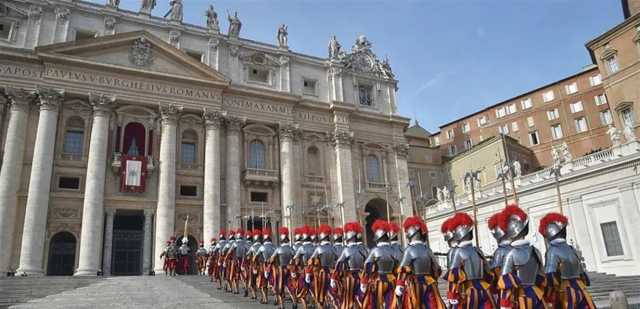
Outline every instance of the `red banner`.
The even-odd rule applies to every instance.
[[[120,185],[120,192],[128,192],[141,193],[145,192],[145,185],[147,173],[147,159],[143,156],[134,156],[122,155],[121,159],[120,176],[121,174]]]

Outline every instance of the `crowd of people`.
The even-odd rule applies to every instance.
[[[513,203],[489,219],[488,227],[498,246],[492,257],[486,257],[474,243],[474,220],[467,214],[460,211],[442,223],[442,232],[449,247],[446,269],[441,268],[427,242],[428,229],[420,217],[409,217],[402,223],[407,243],[403,249],[399,240],[400,228],[393,222],[378,220],[370,227],[376,245],[369,250],[363,243],[364,229],[358,222],[350,222],[341,227],[332,228],[321,224],[317,229],[305,225],[294,229],[292,242],[288,227],[278,229],[279,245],[274,245],[270,229],[220,231],[218,239],[212,239],[209,249],[198,250],[198,257],[208,264],[200,269],[200,274],[206,273],[219,289],[236,294],[241,292],[267,305],[270,294],[275,297],[274,304],[284,309],[286,298],[290,299],[293,308],[302,307],[353,309],[351,308],[463,308],[540,309],[548,307],[567,309],[596,308],[587,290],[589,280],[576,251],[566,240],[567,217],[558,213],[549,213],[540,220],[539,233],[546,239],[547,249],[545,257],[525,239],[529,232],[529,219],[527,213]],[[175,275],[179,252],[172,238],[163,254],[168,274]],[[439,295],[438,280],[447,281],[447,295]]]

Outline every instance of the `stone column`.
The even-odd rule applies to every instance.
[[[229,221],[228,228],[238,228],[239,218],[241,214],[241,176],[240,174],[242,159],[241,129],[244,122],[239,118],[235,117],[226,117],[225,121],[227,130],[226,167],[226,175],[225,179],[226,191],[227,223]]]
[[[43,263],[46,228],[54,152],[59,106],[64,95],[64,91],[51,89],[39,89],[35,92],[38,94],[40,111],[31,170],[23,229],[19,269],[16,271],[20,274],[33,275],[43,275]]]
[[[89,99],[93,109],[93,119],[91,131],[87,168],[83,207],[78,268],[75,274],[77,276],[96,276],[100,268],[103,226],[104,221],[104,190],[106,169],[108,157],[107,155],[108,143],[109,125],[112,108],[115,104],[115,97],[102,94],[90,94]]]
[[[409,216],[413,216],[413,202],[409,184],[409,176],[407,159],[409,148],[409,144],[401,144],[394,147],[394,164],[397,178],[396,180],[398,188],[400,203],[400,212],[403,217],[402,220]]]
[[[217,112],[212,112],[205,109],[203,114],[206,130],[205,153],[204,176],[203,237],[203,241],[206,243],[218,233],[220,229],[220,194],[221,182],[220,184],[221,172],[220,131],[223,124],[223,119],[221,114]]]
[[[345,222],[357,220],[357,215],[355,202],[354,181],[352,166],[351,145],[353,139],[349,131],[335,130],[333,137],[333,141],[336,153],[337,195],[337,199],[339,203],[343,203],[344,218]]]
[[[103,264],[102,268],[104,276],[108,276],[111,275],[112,256],[113,240],[113,228],[114,216],[117,209],[109,208],[105,209],[106,217],[106,224],[104,237],[103,258]]]
[[[33,92],[30,92],[23,89],[5,88],[4,92],[10,107],[10,112],[4,147],[4,155],[0,172],[0,248],[4,248],[0,252],[0,277],[5,276],[9,269],[13,247],[15,223],[15,212],[17,205],[17,192],[19,188],[23,163],[24,152],[29,106],[35,97]]]
[[[297,127],[290,125],[280,128],[279,136],[280,140],[280,161],[281,183],[281,193],[283,212],[283,225],[289,228],[303,224],[304,220],[301,211],[301,205],[296,205],[295,200],[295,196],[296,192],[294,188],[295,184],[295,175],[297,171],[295,164],[294,151],[294,141],[298,132]]]
[[[152,225],[153,219],[152,217],[156,211],[152,209],[144,209],[144,229],[143,252],[143,275],[148,275],[152,267],[151,263],[152,235]]]
[[[174,232],[175,224],[175,187],[176,165],[176,148],[177,120],[178,116],[182,110],[182,106],[172,105],[174,104],[160,107],[162,131],[161,133],[160,152],[158,198],[157,211],[155,223],[154,260],[155,258],[154,269],[155,273],[160,274],[164,273],[160,256],[166,242]]]

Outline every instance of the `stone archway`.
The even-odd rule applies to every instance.
[[[370,228],[377,219],[387,220],[387,209],[386,205],[387,203],[384,199],[380,198],[374,198],[367,203],[365,207],[365,211],[367,214],[365,218],[365,226],[366,242],[367,246],[371,248],[375,245],[373,238],[373,233]]]
[[[75,262],[76,244],[76,239],[74,235],[69,232],[63,231],[55,234],[50,240],[49,253],[47,268],[47,275],[56,276],[68,276],[73,275]]]

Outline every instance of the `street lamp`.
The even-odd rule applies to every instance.
[[[474,221],[474,231],[475,237],[476,247],[479,247],[478,227],[477,222],[477,207],[475,199],[475,183],[476,181],[480,182],[479,175],[480,171],[476,170],[474,171],[470,171],[465,173],[464,178],[465,184],[468,179],[471,187],[472,206]]]
[[[561,175],[561,169],[562,167],[560,163],[555,163],[550,169],[550,175],[554,177],[555,186],[556,188],[557,200],[560,213],[563,214],[563,208],[561,194],[560,187],[559,178]]]

